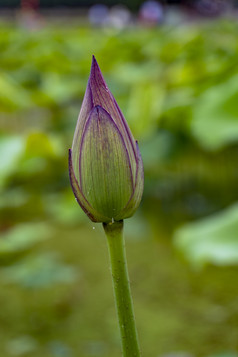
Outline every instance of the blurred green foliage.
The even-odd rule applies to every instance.
[[[192,263],[199,265],[209,262],[223,265],[231,263],[237,263],[238,259],[238,241],[237,237],[238,227],[238,206],[236,203],[235,205],[210,217],[205,218],[197,222],[188,224],[179,230],[177,230],[175,238],[180,249],[183,249]]]
[[[68,185],[66,151],[71,144],[72,136],[87,80],[92,52],[96,55],[108,83],[140,144],[145,163],[146,181],[145,199],[152,193],[166,206],[176,209],[193,218],[211,213],[238,199],[237,177],[238,169],[236,164],[238,131],[237,126],[237,79],[238,73],[237,62],[238,42],[236,37],[237,25],[235,21],[220,21],[176,28],[165,27],[154,29],[133,28],[122,31],[111,29],[96,30],[85,27],[48,25],[37,31],[30,31],[13,26],[1,25],[0,45],[2,49],[0,60],[1,75],[0,80],[1,95],[0,99],[1,143],[1,186],[5,193],[5,203],[12,194],[12,189],[17,187],[22,200],[25,193],[25,209],[31,205],[33,196],[38,202],[36,216],[52,214],[51,204],[44,205],[46,195],[55,193],[62,195],[62,200],[66,200],[69,189]],[[50,201],[54,207],[54,198]],[[219,189],[220,195],[215,194]]]
[[[46,24],[34,32],[12,24],[0,23],[0,196],[0,278],[5,290],[0,295],[3,307],[0,317],[1,326],[9,325],[9,329],[0,329],[4,344],[2,356],[116,356],[119,350],[111,292],[106,279],[108,272],[100,229],[93,226],[75,202],[68,180],[67,157],[90,69],[91,55],[95,54],[108,84],[140,145],[145,167],[145,192],[140,211],[127,225],[130,258],[134,263],[132,271],[133,290],[137,285],[139,331],[142,335],[144,349],[148,357],[170,353],[174,356],[237,356],[233,352],[237,347],[237,305],[234,301],[234,282],[238,271],[232,268],[216,271],[213,265],[233,265],[238,263],[237,249],[238,235],[237,230],[238,170],[237,162],[238,152],[238,65],[238,23],[234,20],[221,20],[208,23],[192,24],[178,27],[111,29],[93,29],[68,23]],[[176,256],[170,243],[174,231],[176,244],[194,266],[208,265],[205,271],[191,272]],[[155,249],[151,253],[144,239],[155,236]],[[95,240],[97,235],[102,243],[96,242],[101,250],[95,249]],[[97,295],[103,304],[98,304]],[[86,230],[84,223],[91,228]]]

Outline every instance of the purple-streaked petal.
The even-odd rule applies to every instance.
[[[86,198],[90,204],[96,211],[100,212],[103,216],[110,217],[109,221],[119,214],[131,197],[133,190],[133,181],[129,157],[124,140],[117,126],[107,111],[99,106],[95,106],[91,112],[86,124],[82,139],[82,144],[80,150],[79,171],[80,169],[80,187]]]
[[[71,185],[75,196],[79,204],[91,220],[95,222],[109,222],[115,220],[120,220],[132,216],[139,204],[142,196],[144,180],[143,175],[143,166],[139,150],[126,121],[118,105],[106,84],[96,60],[93,55],[91,71],[87,87],[78,119],[73,141],[72,148],[69,152],[69,170]]]
[[[72,147],[72,159],[74,170],[77,179],[78,181],[79,175],[79,152],[81,139],[85,124],[89,115],[89,114],[93,107],[92,93],[91,92],[90,86],[88,83],[84,97],[79,115],[77,122],[73,140]]]
[[[137,141],[136,140],[137,156],[137,161],[136,178],[135,182],[136,182],[134,190],[132,195],[129,201],[118,217],[115,217],[116,220],[118,220],[131,217],[135,212],[139,205],[142,197],[144,184],[144,174],[142,158],[139,150]]]
[[[108,221],[108,217],[105,217],[97,212],[89,203],[86,199],[79,187],[79,185],[75,176],[72,160],[72,156],[71,149],[69,149],[69,174],[71,186],[76,199],[78,203],[90,219],[94,222],[104,222]]]
[[[89,80],[89,84],[91,89],[93,104],[94,106],[98,105],[105,109],[111,116],[116,124],[124,139],[132,165],[133,178],[135,179],[135,174],[136,166],[134,165],[136,157],[136,146],[134,138],[124,117],[115,99],[107,86],[97,62],[93,55],[91,70]]]

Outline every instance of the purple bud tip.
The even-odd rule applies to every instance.
[[[108,88],[103,76],[100,68],[94,55],[92,55],[92,61],[90,75],[89,79],[91,87],[91,90],[96,90],[98,93],[98,89],[101,87],[106,89],[107,91],[108,89]]]
[[[96,59],[94,55],[92,55],[92,59],[91,70],[96,67],[97,68],[99,69],[99,66]]]

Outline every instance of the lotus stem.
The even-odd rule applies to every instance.
[[[102,223],[107,237],[110,259],[112,278],[117,314],[119,325],[122,345],[123,357],[139,357],[141,356],[140,352],[136,327],[131,293],[130,288],[127,264],[125,250],[125,245],[123,233],[123,221],[108,223]]]

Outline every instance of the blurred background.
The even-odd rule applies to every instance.
[[[96,56],[106,80],[139,143],[144,162],[145,176],[145,189],[142,203],[136,215],[125,223],[125,232],[130,276],[143,357],[238,357],[238,349],[238,184],[238,1],[206,0],[160,2],[135,0],[126,1],[46,0],[0,0],[0,7],[0,286],[0,356],[5,357],[19,356],[48,357],[120,357],[120,343],[113,298],[106,241],[100,224],[91,223],[76,203],[68,180],[67,151],[71,145],[77,118],[89,75],[92,53]]]

